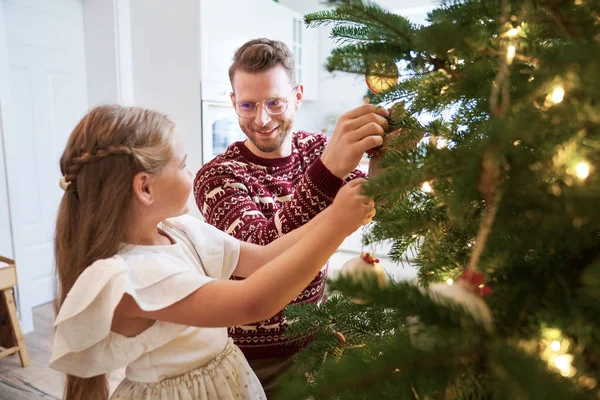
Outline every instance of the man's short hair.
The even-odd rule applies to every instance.
[[[232,86],[235,73],[238,69],[250,73],[263,72],[280,65],[285,69],[291,81],[292,85],[296,85],[296,77],[294,57],[292,52],[284,42],[265,38],[257,38],[249,41],[236,50],[233,59],[233,63],[229,69],[229,76]]]

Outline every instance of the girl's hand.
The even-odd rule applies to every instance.
[[[353,232],[361,226],[370,222],[375,215],[374,201],[371,197],[367,196],[363,193],[362,185],[368,181],[365,179],[356,179],[351,181],[341,188],[336,197],[331,207],[331,214],[335,221],[334,223],[349,234]]]

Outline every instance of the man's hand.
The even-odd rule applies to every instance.
[[[356,108],[344,114],[339,118],[330,141],[322,154],[321,159],[326,168],[334,175],[342,179],[355,169],[363,155],[368,150],[383,144],[383,137],[388,124],[386,118],[389,114],[386,109],[375,105],[366,104]]]

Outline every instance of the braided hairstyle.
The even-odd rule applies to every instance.
[[[128,219],[133,196],[132,181],[138,172],[159,173],[172,157],[172,142],[175,125],[164,115],[158,112],[140,108],[107,105],[94,108],[85,115],[72,132],[60,161],[60,167],[64,180],[70,183],[62,199],[58,214],[55,235],[55,258],[57,274],[57,297],[55,307],[57,312],[75,282],[85,269],[97,260],[109,258],[117,254]],[[65,400],[104,400],[108,398],[109,388],[106,374],[86,379],[67,375],[64,393]]]

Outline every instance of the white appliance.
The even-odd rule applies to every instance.
[[[203,164],[211,160],[216,156],[224,152],[228,146],[235,142],[245,140],[246,137],[240,128],[238,122],[238,118],[232,105],[229,97],[230,89],[228,85],[208,82],[202,83],[202,100],[201,104],[202,120],[202,162]]]
[[[202,139],[203,157],[202,162],[205,163],[211,160],[216,156],[224,152],[230,144],[239,141],[243,141],[246,137],[239,127],[237,116],[231,104],[232,103],[223,103],[208,101],[202,101]]]

